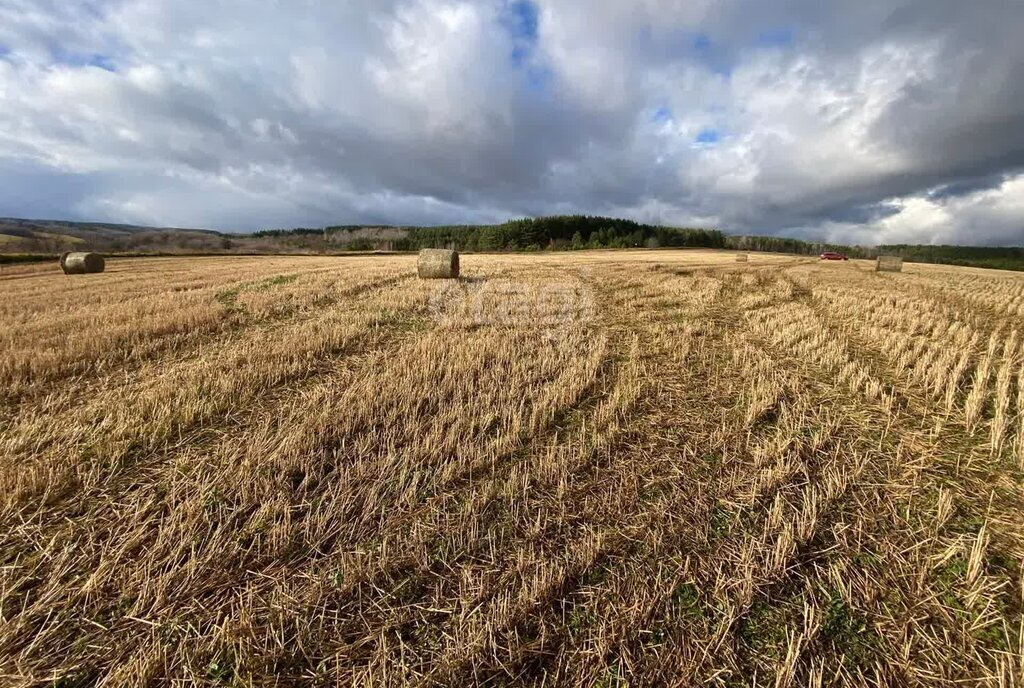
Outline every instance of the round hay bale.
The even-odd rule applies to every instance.
[[[60,259],[60,266],[65,274],[79,274],[102,273],[105,268],[105,262],[102,256],[96,253],[76,252],[72,252],[63,254]]]
[[[877,257],[876,267],[876,271],[902,272],[903,259],[899,256],[883,255]]]
[[[735,258],[736,262],[741,262],[745,263],[748,262],[748,255],[744,253],[739,253],[741,254],[736,254]]]
[[[458,254],[455,250],[441,249],[422,249],[419,253],[417,268],[420,279],[453,279],[459,277],[460,267]]]

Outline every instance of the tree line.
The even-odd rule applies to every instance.
[[[906,260],[914,262],[939,263],[973,267],[977,267],[1024,271],[1024,247],[984,247],[941,245],[899,245],[879,246],[877,250],[881,253],[901,256]]]
[[[681,228],[647,224],[625,219],[582,215],[567,215],[518,219],[495,225],[454,225],[419,227],[413,226],[379,226],[380,230],[401,230],[404,237],[377,241],[367,236],[355,237],[345,245],[351,250],[370,250],[384,248],[400,251],[414,251],[423,248],[451,248],[462,251],[529,251],[607,248],[650,248],[693,247],[809,255],[817,255],[825,251],[838,251],[852,258],[873,258],[879,255],[898,255],[911,262],[929,262],[1017,270],[1024,270],[1024,248],[911,245],[854,246],[773,236],[750,236],[728,235],[719,230],[699,228]],[[339,225],[321,229],[265,230],[257,232],[253,236],[282,239],[350,232],[366,228],[358,225]]]
[[[718,230],[667,227],[640,223],[631,220],[577,215],[573,216],[557,216],[514,220],[497,225],[465,226],[410,227],[406,237],[395,242],[395,250],[414,250],[431,247],[447,247],[468,251],[510,250],[515,251],[566,250],[591,248],[726,247],[726,236]]]

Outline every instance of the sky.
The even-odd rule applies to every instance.
[[[731,233],[773,234],[854,244],[909,243],[1024,245],[1024,6],[1019,0],[500,0],[0,0],[0,216],[100,221],[241,231],[336,224],[490,223],[518,217],[571,213],[611,215],[666,225],[716,227]]]

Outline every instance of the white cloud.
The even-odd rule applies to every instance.
[[[442,136],[446,138],[477,138],[496,128],[508,127],[511,117],[508,102],[513,85],[508,77],[507,56],[512,50],[511,43],[499,28],[495,8],[465,2],[451,3],[420,0],[399,7],[395,15],[381,22],[387,53],[383,59],[372,59],[367,64],[369,74],[379,94],[390,107],[403,109],[403,123],[417,125],[412,132],[419,136]]]
[[[998,244],[1019,245],[1024,237],[1024,175],[1009,176],[996,187],[952,197],[924,195],[890,199],[895,213],[870,225],[858,225],[850,223],[829,223],[823,228],[830,241],[848,241],[865,244],[922,243],[940,244],[959,243],[977,244],[979,236]]]
[[[811,0],[593,2],[586,0],[408,0],[272,3],[133,0],[60,4],[54,0],[8,0],[0,5],[0,183],[0,212],[238,229],[345,222],[466,222],[554,212],[615,213],[649,221],[721,225],[725,230],[793,233],[851,241],[1023,242],[1021,171],[1024,161],[1024,49],[1013,28],[1024,19],[1024,6],[983,0],[984,10],[945,0],[870,0],[825,11]],[[511,30],[508,17],[534,9],[536,35]],[[34,180],[51,179],[50,195],[18,181],[27,169]],[[971,191],[937,195],[934,190],[960,183]]]

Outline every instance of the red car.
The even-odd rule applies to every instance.
[[[821,254],[820,257],[821,260],[848,260],[848,257],[843,254],[837,252],[827,251]]]

